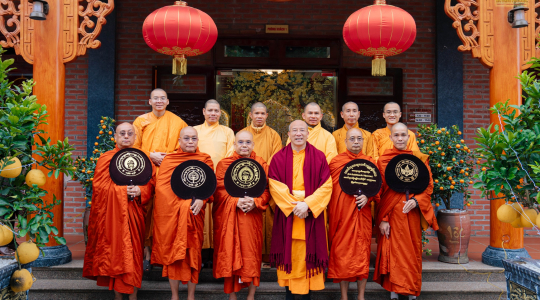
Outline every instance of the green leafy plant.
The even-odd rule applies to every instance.
[[[475,161],[479,163],[477,155],[474,150],[470,149],[462,138],[462,134],[457,125],[453,125],[451,129],[443,128],[438,128],[436,124],[430,124],[428,125],[420,125],[418,131],[418,142],[420,150],[424,153],[430,155],[429,162],[431,170],[433,175],[434,189],[432,196],[432,201],[437,206],[444,204],[446,208],[450,208],[450,200],[453,194],[458,193],[463,193],[465,201],[470,206],[470,193],[468,189],[473,182],[472,180],[475,172]]]
[[[99,129],[99,134],[96,138],[96,140],[92,154],[85,158],[81,157],[78,157],[75,162],[75,171],[73,179],[78,180],[85,189],[85,198],[87,207],[91,206],[92,192],[92,184],[94,173],[98,158],[104,153],[115,148],[114,133],[115,120],[109,117],[102,117],[99,124],[97,125]]]
[[[492,192],[496,195],[492,198],[521,203],[525,207],[534,208],[537,203],[537,196],[539,192],[540,174],[538,167],[540,159],[540,84],[533,73],[540,67],[540,59],[533,58],[533,68],[537,69],[532,72],[524,71],[519,77],[524,96],[522,105],[510,105],[508,101],[494,105],[491,109],[491,113],[498,115],[499,123],[492,124],[487,128],[479,128],[476,139],[479,145],[478,152],[484,155],[486,159],[482,165],[482,169],[477,175],[478,181],[474,187],[481,190],[483,196],[490,197]]]
[[[48,171],[48,177],[53,176],[57,178],[63,174],[72,176],[74,170],[71,156],[74,149],[67,140],[54,142],[44,138],[45,132],[43,128],[47,123],[47,109],[45,105],[40,105],[37,98],[32,93],[34,83],[31,79],[23,82],[18,87],[8,80],[8,72],[12,70],[13,59],[4,60],[0,58],[0,171],[9,171],[14,168],[18,174],[13,178],[0,177],[0,220],[14,230],[18,237],[27,236],[41,246],[48,242],[51,234],[58,244],[65,244],[65,238],[56,236],[59,230],[53,225],[53,217],[52,208],[62,202],[53,195],[52,201],[46,202],[42,199],[49,193],[36,184],[28,185],[26,175],[35,167],[40,166]],[[15,157],[22,163],[20,167],[14,162]],[[0,49],[0,54],[6,52]]]

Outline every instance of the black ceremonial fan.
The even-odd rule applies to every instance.
[[[406,193],[406,199],[409,200],[409,193],[413,193],[416,194],[421,193],[428,187],[430,179],[430,175],[428,170],[424,163],[420,159],[413,155],[409,154],[400,154],[393,158],[388,164],[385,171],[385,178],[388,185],[391,189],[399,193]]]
[[[230,196],[240,198],[246,196],[254,198],[260,197],[265,191],[267,184],[267,179],[266,174],[262,166],[256,161],[250,158],[241,158],[230,164],[225,173],[224,181],[225,189]]]
[[[109,170],[111,178],[115,184],[123,186],[132,185],[142,186],[147,184],[152,177],[153,170],[152,169],[152,163],[146,154],[141,150],[134,148],[126,148],[117,152],[110,161]],[[133,200],[132,195],[129,200]]]
[[[206,199],[210,197],[214,194],[217,184],[216,177],[212,168],[203,162],[196,160],[189,160],[182,163],[175,168],[171,177],[171,187],[174,193],[181,199],[192,199],[192,204],[197,199]]]
[[[380,190],[382,182],[381,175],[376,165],[368,160],[362,159],[355,159],[346,164],[340,173],[339,182],[341,188],[347,195],[365,195],[369,198],[375,196]],[[361,207],[358,208],[360,211]]]

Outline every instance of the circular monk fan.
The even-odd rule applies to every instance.
[[[430,175],[428,170],[424,163],[420,159],[413,155],[409,154],[400,154],[393,158],[388,164],[385,171],[385,178],[388,185],[391,189],[399,193],[412,193],[416,194],[421,193],[428,187],[430,179]]]
[[[224,182],[225,188],[228,194],[233,197],[240,197],[248,196],[254,198],[260,197],[265,191],[267,184],[266,174],[262,166],[255,160],[248,158],[241,158],[230,164],[225,173]]]
[[[213,169],[203,162],[196,160],[189,160],[182,163],[175,168],[171,177],[171,187],[174,193],[181,199],[193,199],[191,200],[199,199],[203,200],[209,198],[214,194],[217,183]]]
[[[141,150],[134,148],[125,148],[116,153],[111,160],[109,167],[109,171],[111,178],[115,184],[123,186],[132,185],[142,186],[147,184],[152,177],[153,170],[152,169],[152,163],[146,154]]]
[[[381,175],[376,165],[368,160],[362,159],[355,159],[346,164],[341,171],[339,179],[339,184],[344,193],[351,195],[366,195],[367,198],[375,196],[380,190],[382,183]],[[358,210],[362,209],[358,206]]]

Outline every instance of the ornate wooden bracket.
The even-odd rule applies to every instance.
[[[105,17],[113,11],[114,7],[114,0],[108,0],[108,3],[97,0],[62,0],[58,2],[63,6],[62,18],[63,31],[63,62],[66,63],[72,61],[78,56],[86,55],[86,48],[96,49],[102,44],[97,38],[106,22]],[[16,54],[21,55],[28,63],[33,64],[34,58],[33,34],[35,21],[29,18],[32,8],[32,4],[26,0],[21,0],[17,8],[13,0],[0,0],[0,31],[6,40],[0,40],[0,45],[5,48],[14,47]],[[90,17],[94,17],[98,20],[94,21]]]
[[[493,47],[494,43],[494,32],[493,23],[496,21],[505,22],[505,20],[493,20],[493,9],[496,4],[494,0],[457,0],[456,4],[452,6],[452,0],[445,0],[445,13],[454,21],[452,26],[456,29],[457,33],[463,44],[458,47],[458,50],[464,52],[470,51],[473,57],[478,58],[486,66],[491,68],[493,64],[494,51]],[[520,48],[522,60],[522,70],[526,69],[530,66],[525,64],[534,56],[540,55],[540,39],[537,37],[540,32],[540,20],[534,9],[530,9],[526,14],[526,18],[529,22],[530,26],[520,29],[521,46]],[[528,0],[528,7],[540,7],[540,0]]]

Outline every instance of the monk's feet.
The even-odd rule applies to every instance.
[[[114,299],[115,300],[123,300],[123,295],[120,293],[116,291],[114,291],[115,296]]]
[[[237,298],[236,293],[232,292],[234,293],[230,293],[229,296],[229,300],[237,300]]]

